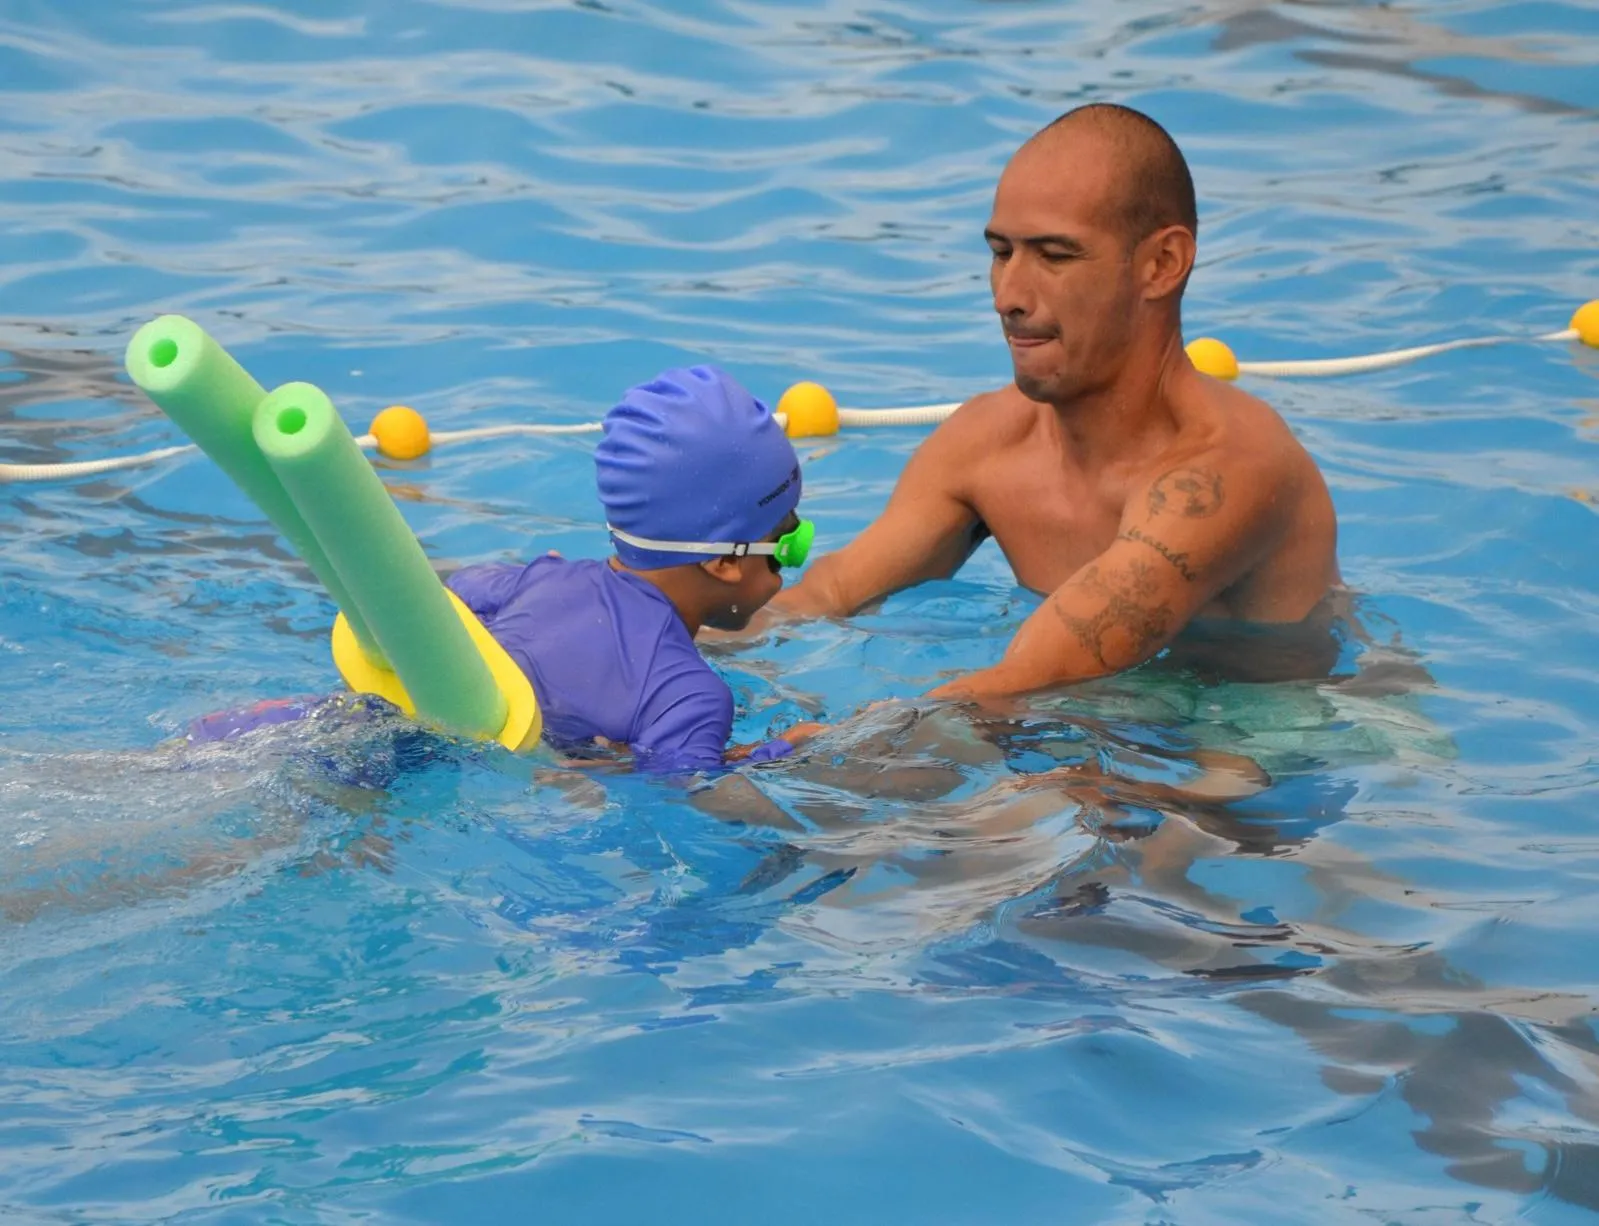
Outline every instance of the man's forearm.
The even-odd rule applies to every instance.
[[[1016,670],[1001,665],[958,677],[939,686],[928,692],[930,698],[957,701],[978,701],[1002,699],[1020,696],[1049,684],[1022,676]]]
[[[798,583],[783,589],[770,602],[768,609],[778,620],[817,617],[846,616],[857,611],[839,589],[836,562],[833,554],[816,560]]]
[[[1007,658],[993,666],[952,679],[928,692],[930,698],[958,701],[983,701],[1018,697],[1041,690],[1076,684],[1109,675],[1116,670],[1085,658],[1057,661],[1046,673]]]

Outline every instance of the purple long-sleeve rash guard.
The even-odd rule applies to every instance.
[[[464,568],[446,581],[531,679],[543,715],[545,739],[560,749],[591,745],[597,736],[629,746],[640,769],[675,772],[722,767],[732,723],[734,701],[729,687],[701,657],[684,623],[666,596],[645,580],[598,560],[566,560],[551,556],[525,564],[487,564]],[[788,743],[778,739],[756,748],[748,760],[772,760],[792,751]]]

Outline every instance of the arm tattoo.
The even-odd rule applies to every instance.
[[[1169,471],[1157,479],[1148,491],[1148,507],[1152,517],[1169,512],[1188,518],[1206,518],[1214,514],[1224,502],[1224,490],[1222,476],[1213,470],[1188,467],[1181,467]]]
[[[1129,527],[1119,535],[1118,539],[1146,544],[1166,559],[1186,581],[1193,582],[1198,578],[1197,573],[1190,563],[1189,553],[1175,550],[1163,542],[1147,535],[1136,527]]]
[[[1106,578],[1095,563],[1088,566],[1074,585],[1104,599],[1098,611],[1083,618],[1061,607],[1058,590],[1049,602],[1063,624],[1104,669],[1116,671],[1146,657],[1167,636],[1173,613],[1168,603],[1154,601],[1159,589],[1151,563],[1135,562],[1125,569]]]

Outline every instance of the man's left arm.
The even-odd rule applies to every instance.
[[[1278,481],[1202,454],[1169,468],[1130,495],[1114,542],[1057,588],[1019,629],[998,665],[948,682],[930,693],[937,698],[972,699],[1004,697],[1113,674],[1140,664],[1162,650],[1209,602],[1251,570],[1272,547],[1281,517],[1272,513],[1282,493]]]

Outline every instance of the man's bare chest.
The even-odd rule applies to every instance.
[[[1109,480],[1097,484],[1063,479],[1058,471],[1038,464],[1015,464],[1005,480],[975,481],[969,496],[976,511],[1010,565],[1020,585],[1040,594],[1049,594],[1112,546],[1118,535],[1129,498],[1136,496],[1131,479]],[[1236,614],[1224,592],[1199,611],[1203,617],[1231,617]]]
[[[1125,487],[1104,488],[1064,479],[1058,471],[1035,465],[1018,465],[1002,480],[989,479],[977,483],[971,493],[972,504],[1010,564],[1020,585],[1041,593],[1052,591],[1113,543],[1126,501]]]

